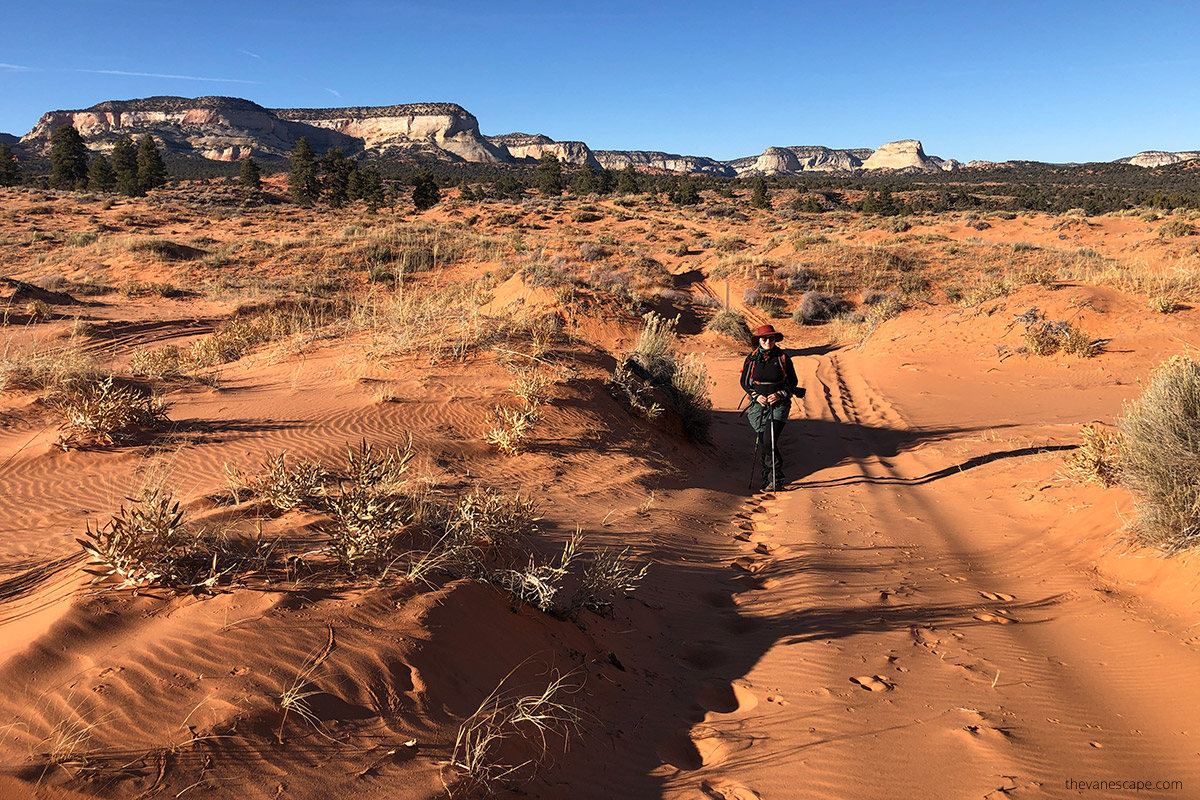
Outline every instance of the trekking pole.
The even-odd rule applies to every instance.
[[[762,437],[761,436],[761,432],[759,432],[756,437],[754,455],[752,460],[750,478],[748,486],[748,490],[752,490],[754,473],[757,460],[757,455]]]
[[[771,448],[772,470],[772,479],[771,484],[776,492],[779,489],[777,481],[776,462],[776,448],[773,410],[770,416],[768,422],[771,427]]]

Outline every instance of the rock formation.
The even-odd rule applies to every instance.
[[[814,171],[824,172],[833,171],[849,171],[863,166],[863,162],[873,154],[871,149],[837,150],[821,146],[768,147],[761,155],[753,159],[741,159],[734,163],[740,176],[783,175]],[[743,162],[751,162],[743,166]]]
[[[1116,163],[1126,163],[1141,167],[1161,167],[1192,160],[1200,158],[1200,151],[1182,151],[1178,152],[1156,151],[1143,151],[1133,156],[1118,159]]]
[[[920,141],[909,139],[884,144],[862,163],[862,168],[867,170],[882,169],[902,170],[907,169],[925,172],[948,171],[956,168],[960,165],[956,161],[927,156]]]
[[[504,154],[480,134],[477,118],[458,105],[446,103],[426,103],[388,106],[314,109],[272,109],[271,113],[283,120],[332,131],[357,143],[356,149],[385,150],[392,148],[432,147],[465,161],[491,163],[508,161]]]
[[[61,125],[73,123],[92,150],[107,151],[122,134],[137,137],[148,133],[161,140],[168,150],[193,154],[212,160],[234,160],[256,153],[284,156],[293,149],[298,138],[307,136],[311,145],[321,151],[338,145],[356,150],[354,141],[329,131],[285,121],[261,106],[239,98],[205,97],[191,99],[174,97],[154,97],[138,100],[104,102],[83,110],[49,112],[43,115],[31,132],[22,138],[21,142],[35,151],[48,152],[51,133]]]
[[[596,150],[594,154],[598,162],[607,169],[619,171],[631,164],[635,167],[672,172],[705,174],[729,177],[734,177],[737,173],[735,169],[727,163],[704,157],[679,155],[655,151],[614,151]]]
[[[497,136],[485,137],[491,144],[506,151],[512,160],[520,162],[537,162],[547,151],[555,154],[564,165],[576,165],[587,164],[598,170],[601,166],[590,149],[585,143],[577,141],[555,141],[541,134],[533,135],[518,132]]]
[[[619,171],[629,165],[646,170],[727,177],[795,174],[805,172],[848,172],[857,169],[912,169],[924,171],[955,169],[958,163],[925,155],[919,141],[909,140],[883,145],[880,149],[835,149],[819,146],[769,147],[760,155],[725,161],[653,151],[592,151],[583,141],[557,141],[545,136],[513,133],[497,136],[482,136],[477,119],[456,103],[429,103],[371,107],[269,109],[247,100],[228,97],[154,97],[135,100],[104,102],[86,109],[48,112],[19,143],[27,152],[47,154],[52,132],[61,125],[74,124],[91,150],[108,151],[119,136],[152,134],[173,154],[222,161],[240,160],[251,155],[286,158],[302,135],[318,153],[341,146],[348,156],[365,151],[385,158],[417,155],[453,161],[492,163],[532,163],[551,151],[566,165],[588,164]]]

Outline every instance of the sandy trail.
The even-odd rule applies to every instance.
[[[763,798],[1040,797],[1074,796],[1066,781],[1183,781],[1183,787],[1157,795],[1183,797],[1200,779],[1194,719],[1200,693],[1191,679],[1200,667],[1200,655],[1186,630],[1189,623],[1110,590],[1079,555],[1047,533],[1066,511],[1036,498],[1061,466],[1054,434],[1014,386],[993,431],[973,430],[969,420],[977,408],[938,403],[936,420],[915,402],[903,412],[880,386],[896,371],[844,353],[799,355],[795,362],[809,393],[784,434],[793,483],[786,493],[754,496],[732,517],[729,531],[745,553],[729,566],[744,655],[760,651],[723,706],[715,704],[691,732],[698,763],[667,782],[667,797]],[[726,471],[748,456],[748,427],[741,419],[718,426],[719,446],[731,454]],[[709,364],[719,382],[715,402],[727,413],[736,407],[738,358]],[[1135,792],[1109,791],[1102,796],[1133,796]]]

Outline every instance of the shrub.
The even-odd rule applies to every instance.
[[[537,414],[529,407],[518,409],[497,406],[492,409],[493,423],[486,436],[488,442],[505,456],[515,456],[523,449],[525,440],[537,421]]]
[[[711,330],[726,336],[740,343],[748,345],[752,342],[749,328],[743,315],[737,312],[729,310],[724,310],[713,316],[705,326],[707,330]]]
[[[675,330],[679,320],[678,316],[669,320],[651,312],[643,316],[645,323],[637,345],[623,360],[610,380],[608,385],[618,387],[635,408],[647,416],[653,415],[657,403],[647,402],[652,393],[648,387],[638,385],[638,381],[647,382],[664,394],[670,406],[680,416],[685,434],[699,441],[707,441],[711,422],[711,401],[708,394],[708,380],[706,368],[701,360],[691,355],[682,359],[678,358],[674,351]]]
[[[93,560],[88,572],[95,576],[93,583],[119,579],[118,588],[155,584],[175,588],[212,587],[221,574],[212,541],[189,530],[184,515],[170,493],[156,489],[127,508],[123,505],[118,514],[94,530],[88,524],[85,539],[76,540]]]
[[[276,454],[270,454],[263,463],[261,474],[247,487],[268,504],[280,510],[289,510],[306,502],[316,495],[318,490],[329,475],[320,463],[312,461],[303,461],[291,467],[286,464],[286,451]]]
[[[1149,303],[1152,310],[1158,313],[1166,314],[1173,313],[1179,310],[1181,306],[1179,299],[1176,295],[1168,293],[1169,294],[1161,294],[1151,297]]]
[[[1142,396],[1128,405],[1118,424],[1122,437],[1119,454],[1123,484],[1136,494],[1138,514],[1135,530],[1142,542],[1173,552],[1200,544],[1200,363],[1190,357],[1176,356],[1155,369]]]
[[[185,370],[183,353],[178,346],[167,345],[151,350],[137,350],[132,354],[130,362],[130,370],[133,375],[162,378],[173,377],[183,374]]]
[[[793,313],[793,320],[800,324],[811,324],[816,322],[829,320],[845,309],[846,305],[843,301],[827,293],[818,291],[807,291],[801,298],[800,304]]]
[[[85,383],[71,388],[52,398],[51,404],[65,418],[62,426],[69,432],[59,443],[63,448],[77,444],[94,442],[103,445],[111,445],[135,431],[154,427],[167,420],[168,403],[127,386],[116,385],[111,376],[103,380]]]
[[[611,608],[613,600],[619,596],[633,592],[648,573],[649,564],[635,565],[630,558],[630,547],[619,550],[605,548],[592,555],[580,578],[580,585],[571,601],[572,611],[586,609],[601,613]]]
[[[1164,223],[1158,228],[1157,235],[1161,238],[1173,238],[1196,235],[1196,228],[1192,225],[1181,220],[1171,220]]]
[[[611,251],[603,246],[588,242],[583,242],[579,247],[580,258],[586,261],[596,261],[611,255]]]
[[[31,322],[42,322],[49,321],[53,315],[53,309],[51,305],[45,301],[40,299],[34,299],[27,302],[24,306],[24,312]]]
[[[1066,462],[1068,469],[1083,480],[1097,482],[1107,487],[1114,486],[1120,482],[1121,474],[1119,454],[1121,439],[1119,432],[1088,424],[1081,427],[1081,446],[1067,457]]]

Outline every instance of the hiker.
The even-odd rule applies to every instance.
[[[785,482],[782,455],[779,447],[780,435],[789,415],[792,395],[803,396],[803,389],[797,390],[798,379],[790,358],[777,343],[784,337],[770,325],[762,325],[751,333],[758,347],[746,357],[741,373],[741,385],[750,400],[746,415],[757,435],[756,448],[762,452],[763,483],[762,491],[779,491]]]

